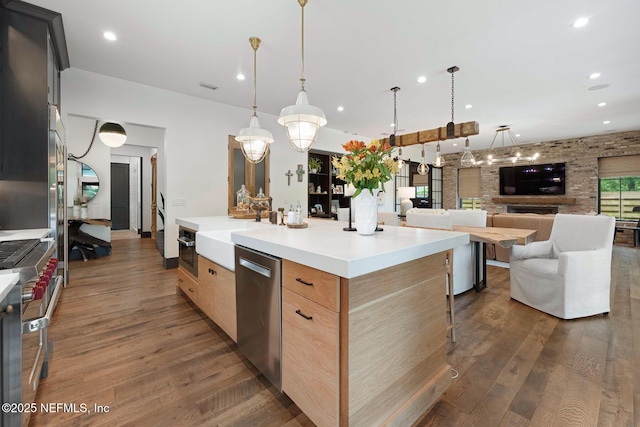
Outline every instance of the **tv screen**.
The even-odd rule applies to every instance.
[[[549,163],[551,164],[529,165],[523,165],[507,167],[500,167],[499,171],[500,187],[500,195],[565,195],[565,163]]]

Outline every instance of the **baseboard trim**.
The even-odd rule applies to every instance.
[[[178,266],[179,262],[177,257],[173,258],[163,258],[163,267],[166,269],[171,269],[178,268]]]
[[[139,233],[141,236],[141,238],[151,238],[151,232],[149,231],[145,231],[143,232],[139,232]]]

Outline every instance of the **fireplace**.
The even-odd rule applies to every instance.
[[[558,206],[543,206],[537,205],[533,206],[519,205],[507,205],[507,213],[525,213],[548,214],[558,214]]]

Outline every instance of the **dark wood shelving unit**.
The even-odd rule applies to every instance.
[[[339,207],[349,207],[349,199],[344,197],[344,181],[337,178],[333,171],[331,160],[333,156],[341,156],[337,153],[315,150],[309,150],[309,158],[313,157],[319,159],[322,165],[320,171],[316,173],[312,173],[308,170],[308,179],[309,187],[313,183],[314,191],[309,188],[308,195],[308,200],[309,214],[313,217],[330,218],[336,216],[331,214],[331,210],[332,202]],[[311,209],[316,207],[316,205],[322,206],[322,212],[311,213]],[[334,190],[335,186],[342,186],[343,192],[336,193]],[[321,192],[316,191],[318,186],[320,186]]]

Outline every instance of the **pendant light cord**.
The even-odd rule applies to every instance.
[[[100,121],[96,120],[91,141],[89,146],[83,155],[79,156],[76,156],[70,153],[68,156],[68,159],[77,160],[84,158],[89,152],[92,147],[94,143],[98,127],[99,122]]]
[[[451,72],[451,88],[452,86],[451,93],[451,122],[454,123],[454,77],[455,72]]]
[[[257,104],[257,69],[256,65],[257,59],[257,50],[258,46],[256,45],[253,50],[254,50],[254,57],[253,72],[254,76],[253,83],[254,89],[253,108],[253,115],[256,116]]]
[[[301,76],[300,81],[303,92],[305,90],[304,86],[306,80],[304,76],[304,7],[307,1],[305,0],[299,0],[302,9],[301,18],[301,33],[302,37],[301,50]]]

